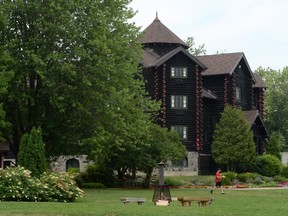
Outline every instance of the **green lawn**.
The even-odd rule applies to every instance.
[[[179,201],[173,201],[168,207],[156,206],[152,203],[153,190],[140,190],[110,189],[92,189],[90,190],[85,190],[85,197],[80,199],[73,203],[40,203],[18,202],[4,202],[0,203],[0,215],[32,215],[47,216],[45,215],[78,216],[90,215],[105,216],[182,216],[186,215],[213,216],[269,216],[278,216],[287,215],[288,209],[287,201],[288,199],[288,189],[278,190],[226,190],[226,195],[221,195],[219,190],[216,190],[212,196],[209,189],[170,189],[172,197],[183,196],[205,196],[214,198],[213,204],[209,207],[199,207],[193,202],[191,207],[182,207]],[[125,205],[120,202],[120,197],[142,197],[147,198],[147,202],[142,205],[138,205],[135,203],[130,203]]]

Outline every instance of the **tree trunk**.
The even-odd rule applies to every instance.
[[[150,169],[149,167],[145,173],[146,174],[144,182],[144,188],[149,188],[150,183],[152,175],[153,167],[150,167]]]

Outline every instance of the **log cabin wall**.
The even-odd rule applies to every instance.
[[[254,105],[257,110],[259,110],[259,112],[262,118],[263,118],[264,112],[264,92],[265,92],[264,88],[254,88],[253,94],[254,100]]]
[[[215,116],[214,118],[213,115],[213,111],[216,106],[217,108],[217,104],[218,102],[219,101],[206,98],[204,98],[203,101],[203,147],[201,151],[199,152],[202,154],[211,154],[211,147],[213,139],[213,132],[215,128],[216,122]]]
[[[144,43],[143,48],[147,48],[153,50],[153,52],[157,53],[160,56],[162,56],[166,54],[180,46],[181,45],[176,44],[160,43],[161,44],[157,43],[151,43],[149,44],[145,44]]]
[[[246,110],[251,110],[254,103],[253,98],[252,78],[248,70],[245,66],[241,66],[241,64],[240,63],[234,72],[235,80],[236,88],[236,87],[240,88],[241,92],[241,98],[236,99],[236,106],[241,108],[245,111]],[[234,89],[230,92],[235,93],[236,89]],[[231,101],[233,100],[232,98]]]
[[[203,83],[203,87],[204,87],[212,91],[217,97],[217,103],[209,103],[209,109],[211,112],[211,116],[212,122],[218,122],[220,117],[220,113],[223,112],[225,104],[225,93],[226,95],[225,88],[225,77],[222,75],[216,75],[214,76],[202,76]]]
[[[197,133],[197,124],[196,105],[198,102],[198,109],[202,109],[201,101],[197,101],[196,93],[197,89],[196,86],[200,84],[196,82],[196,72],[201,80],[200,72],[197,68],[195,63],[191,62],[191,61],[187,56],[182,53],[180,53],[175,56],[165,63],[167,75],[166,76],[167,79],[166,84],[167,99],[166,100],[166,124],[167,128],[171,128],[171,126],[176,125],[180,125],[187,126],[188,133],[187,134],[187,139],[182,141],[186,147],[188,151],[196,151],[196,138],[200,139],[200,143],[202,140],[202,134]],[[180,95],[187,96],[188,100],[187,103],[189,108],[185,109],[171,109],[171,95]],[[171,67],[178,67],[176,66],[187,67],[188,74],[187,78],[171,78]],[[202,117],[201,112],[198,116],[198,131],[201,126]],[[202,146],[202,143],[198,144]]]

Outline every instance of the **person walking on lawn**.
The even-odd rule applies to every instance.
[[[219,187],[221,190],[221,194],[224,194],[222,183],[222,178],[225,177],[221,175],[221,170],[219,167],[215,175],[215,185],[210,192],[211,192],[212,195],[216,187]]]

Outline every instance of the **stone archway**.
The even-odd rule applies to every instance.
[[[79,160],[78,160],[74,158],[70,158],[72,159],[68,159],[66,162],[66,171],[70,168],[80,168],[80,164]]]

